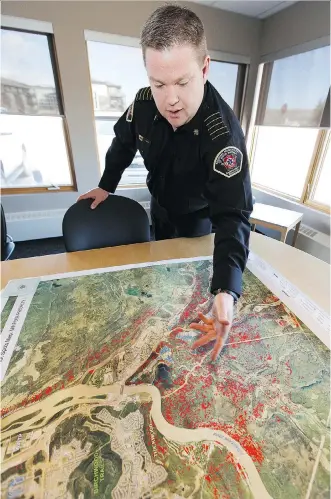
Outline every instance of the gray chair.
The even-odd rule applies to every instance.
[[[76,203],[69,208],[65,214],[62,225],[63,236],[66,249],[69,252],[93,249],[146,242],[150,241],[150,231],[149,220],[146,212],[140,204],[132,199],[116,195],[108,195],[110,196],[93,211],[90,207],[93,201],[92,199],[82,200]]]

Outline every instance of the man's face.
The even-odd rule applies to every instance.
[[[183,45],[160,51],[148,48],[145,55],[145,64],[153,96],[157,107],[162,116],[175,128],[179,127],[192,119],[199,108],[203,98],[204,90],[204,85],[207,79],[210,57],[206,57],[204,64],[199,63],[197,52],[194,47],[187,45]]]

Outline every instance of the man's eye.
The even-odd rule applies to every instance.
[[[187,85],[189,83],[187,82],[178,83],[180,84],[178,85],[183,87]]]
[[[155,87],[157,88],[161,88],[165,85],[161,84],[155,84]]]

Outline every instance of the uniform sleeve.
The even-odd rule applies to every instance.
[[[209,204],[212,223],[216,230],[213,264],[213,275],[211,287],[211,292],[221,288],[235,292],[240,297],[242,290],[242,275],[246,265],[249,251],[250,224],[249,218],[253,208],[251,186],[247,153],[244,137],[240,128],[237,133],[226,133],[223,140],[211,141],[209,150],[205,155],[208,171],[208,177],[205,194]]]
[[[99,187],[109,192],[115,192],[124,170],[131,164],[137,150],[135,129],[134,102],[119,119],[114,127],[115,136],[106,154],[105,163],[105,169],[99,184]]]

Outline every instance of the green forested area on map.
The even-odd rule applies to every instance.
[[[41,281],[33,298],[2,385],[2,484],[5,496],[15,496],[20,491],[37,499],[48,489],[56,491],[57,496],[78,497],[115,497],[160,498],[249,499],[262,497],[304,499],[312,479],[311,499],[329,498],[329,465],[330,351],[304,324],[247,269],[244,274],[243,294],[238,304],[227,345],[216,363],[210,363],[212,344],[192,351],[192,345],[200,333],[188,327],[197,319],[197,312],[210,313],[213,299],[209,292],[212,264],[210,260],[175,263]],[[11,298],[3,310],[2,319],[8,317],[14,302]],[[161,407],[161,416],[155,416],[155,406]],[[185,441],[180,441],[183,430],[188,431]]]

